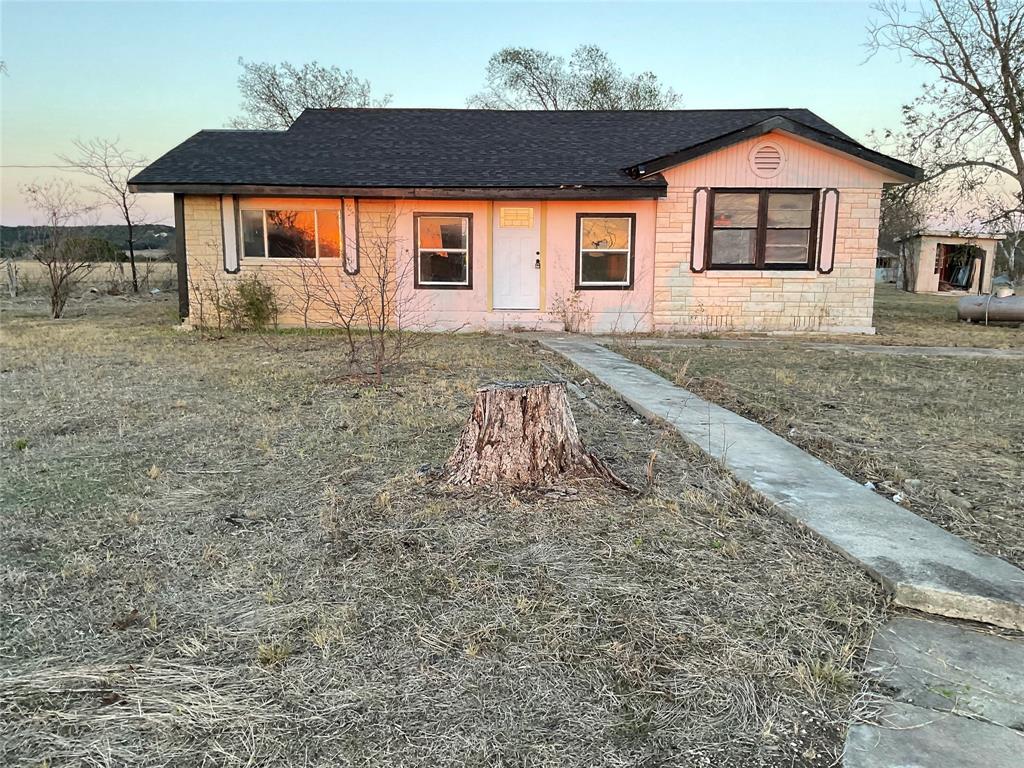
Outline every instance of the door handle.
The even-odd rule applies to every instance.
[[[541,261],[538,257],[535,261],[535,268],[540,270],[541,266]]]

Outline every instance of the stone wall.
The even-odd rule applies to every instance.
[[[223,310],[224,298],[241,280],[257,277],[275,290],[279,312],[278,323],[283,326],[338,327],[351,321],[358,291],[362,296],[380,294],[382,284],[393,285],[398,276],[394,268],[394,204],[385,201],[364,203],[359,210],[360,272],[354,276],[345,274],[342,260],[243,260],[241,272],[233,274],[224,271],[220,197],[213,196],[189,196],[184,197],[185,244],[187,257],[190,307],[189,324],[196,327],[219,327],[229,325]],[[344,248],[355,248],[355,233],[347,232]],[[383,257],[388,259],[386,268],[376,268]]]
[[[658,200],[653,323],[656,331],[708,332],[739,331],[796,332],[819,331],[873,333],[874,276],[882,184],[897,179],[851,157],[785,134],[773,132],[766,137],[751,139],[662,172],[669,184],[668,196]],[[723,188],[836,189],[840,190],[834,270],[826,276],[814,270],[788,271],[721,271],[690,272],[694,190],[699,187]],[[763,142],[770,142],[783,152],[784,164],[779,172],[769,178],[758,176],[751,164],[750,157]]]
[[[714,332],[741,330],[786,332],[819,331],[872,333],[874,278],[881,190],[840,189],[834,270],[826,276],[815,271],[707,271],[694,274],[690,269],[694,187],[671,187],[668,196],[658,202],[654,300],[654,328],[659,331]]]

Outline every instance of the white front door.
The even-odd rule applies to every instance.
[[[493,244],[493,305],[495,310],[536,310],[540,308],[541,249],[540,242],[540,205],[535,203],[495,203],[492,228]]]

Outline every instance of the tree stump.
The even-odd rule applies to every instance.
[[[451,456],[444,466],[441,479],[454,484],[490,484],[501,483],[519,486],[553,485],[570,478],[599,477],[623,488],[628,487],[605,463],[586,449],[581,440],[567,399],[565,384],[553,382],[501,383],[477,389],[472,413]]]

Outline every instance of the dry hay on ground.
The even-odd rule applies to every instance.
[[[124,315],[57,323],[22,317],[4,325],[3,612],[0,646],[5,662],[0,732],[0,758],[5,764],[182,765],[569,765],[822,766],[834,764],[859,686],[860,653],[884,606],[869,580],[812,539],[783,523],[724,471],[675,437],[641,421],[603,389],[582,385],[594,409],[572,399],[584,441],[630,483],[644,487],[653,450],[653,488],[639,497],[594,481],[531,491],[453,489],[430,479],[457,439],[477,385],[496,379],[547,378],[557,359],[503,338],[465,336],[422,348],[405,370],[380,387],[334,379],[341,343],[329,334],[230,335],[216,342],[173,332],[162,323],[166,304],[122,304]]]
[[[758,422],[860,482],[873,484],[881,494],[898,499],[913,511],[990,552],[1024,567],[1024,426],[1017,414],[1024,391],[1024,361],[957,358],[897,357],[812,350],[778,344],[768,356],[756,350],[708,348],[693,350],[618,347],[620,351],[699,395]]]

